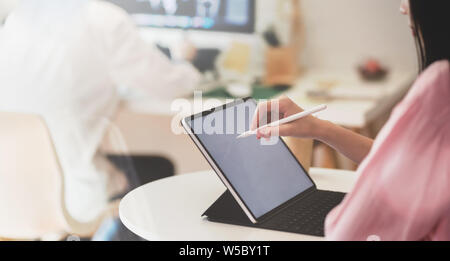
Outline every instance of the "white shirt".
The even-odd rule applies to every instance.
[[[69,212],[80,221],[92,220],[107,204],[106,177],[94,166],[93,160],[110,118],[117,108],[119,99],[116,87],[139,88],[149,92],[156,97],[171,98],[191,93],[200,79],[199,73],[191,66],[187,64],[174,65],[155,47],[143,41],[137,29],[126,13],[119,8],[106,2],[83,0],[23,0],[9,17],[0,33],[0,111],[10,111],[40,114],[44,117],[51,133],[64,173],[66,200]]]

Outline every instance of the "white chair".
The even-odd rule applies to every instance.
[[[65,206],[63,173],[48,130],[45,123],[40,116],[15,113],[0,113],[0,238],[30,240],[41,239],[58,239],[55,235],[65,235],[69,234],[81,237],[90,236],[95,232],[104,218],[112,214],[115,209],[110,208],[92,222],[85,223],[79,222],[70,216]]]

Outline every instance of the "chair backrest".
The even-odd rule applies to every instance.
[[[98,224],[83,224],[73,220],[67,212],[65,207],[63,174],[49,132],[43,119],[36,115],[0,112],[0,237],[15,239],[34,239],[41,238],[47,235],[65,232],[70,233],[87,234],[92,233],[94,228]]]

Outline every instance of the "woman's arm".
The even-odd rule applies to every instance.
[[[368,154],[373,144],[373,140],[337,125],[327,121],[320,120],[320,122],[315,135],[317,140],[319,140],[327,144],[335,149],[356,163],[360,164]]]
[[[327,144],[343,154],[358,164],[367,156],[373,144],[373,140],[358,134],[327,121],[321,120],[312,116],[308,116],[299,120],[277,127],[270,127],[258,131],[257,138],[267,138],[271,136],[290,136],[302,138],[310,138],[319,140]],[[259,104],[257,111],[252,124],[252,129],[259,127],[271,122],[272,115],[279,115],[279,119],[284,118],[303,111],[304,110],[287,97],[283,96],[280,99]]]

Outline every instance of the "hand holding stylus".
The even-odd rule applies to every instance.
[[[259,104],[254,118],[252,122],[251,131],[244,133],[237,138],[242,138],[257,134],[256,135],[258,139],[262,137],[267,138],[275,135],[284,136],[292,136],[304,138],[316,138],[318,127],[320,120],[311,115],[324,110],[328,107],[325,105],[321,105],[305,111],[291,100],[287,97],[283,97],[278,100],[277,104],[278,104],[277,108],[272,108],[272,102],[270,101]],[[274,112],[279,114],[280,121],[270,122],[270,117]],[[269,119],[269,124],[261,126],[259,120],[264,118]],[[277,132],[275,128],[279,129]]]

